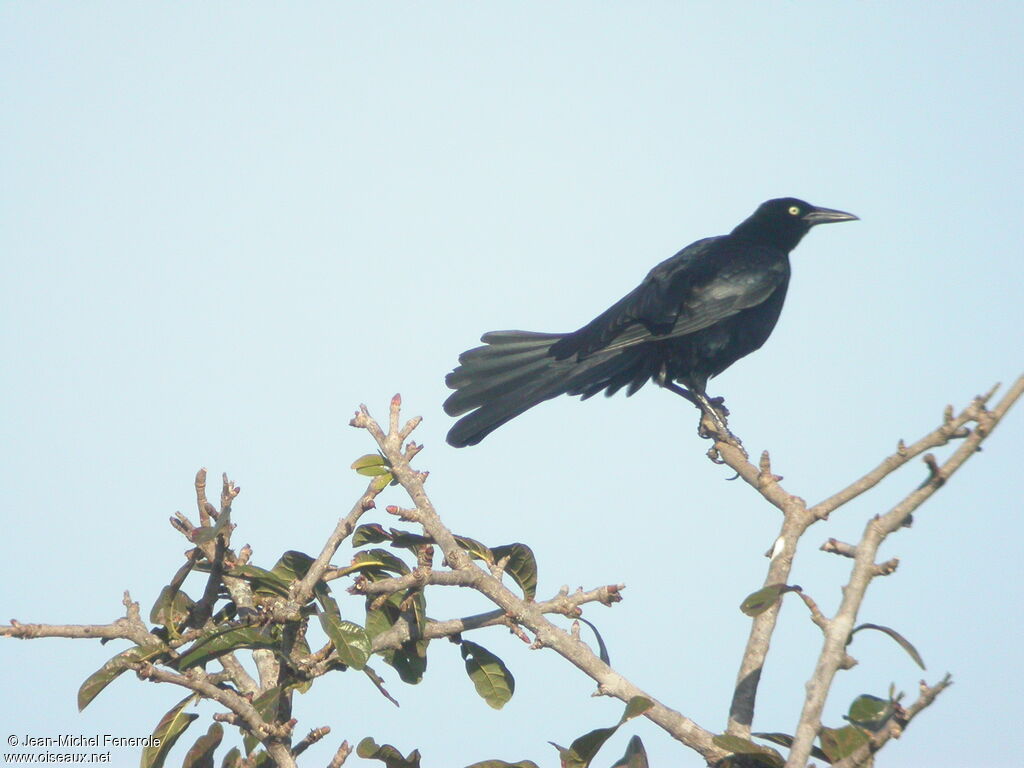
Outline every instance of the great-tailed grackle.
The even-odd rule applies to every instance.
[[[610,396],[625,386],[627,397],[651,380],[687,398],[711,416],[719,430],[726,430],[705,392],[707,381],[764,344],[779,318],[790,277],[789,253],[816,224],[856,220],[853,214],[814,206],[793,197],[767,201],[729,234],[696,241],[652,269],[640,285],[591,322],[571,334],[499,331],[483,334],[484,345],[460,354],[459,365],[446,378],[446,384],[455,391],[443,405],[451,416],[466,414],[448,431],[447,442],[456,448],[478,443],[493,430],[537,404],[562,394],[581,395],[584,400],[603,390]]]

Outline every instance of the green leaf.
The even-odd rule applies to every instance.
[[[340,661],[347,666],[360,670],[365,666],[370,654],[370,640],[364,628],[352,622],[340,619],[337,615],[326,613],[320,613],[319,617],[321,625],[333,644]]]
[[[636,696],[629,701],[618,723],[611,727],[595,729],[574,740],[569,749],[559,746],[553,742],[549,742],[558,750],[563,768],[587,768],[601,748],[623,723],[649,710],[654,704],[644,697]]]
[[[200,715],[192,713],[184,713],[184,708],[194,699],[198,698],[194,694],[190,694],[165,714],[152,733],[153,741],[160,746],[145,747],[142,751],[140,763],[140,768],[162,768],[169,752],[177,740],[188,727]]]
[[[753,733],[752,735],[780,745],[788,748],[791,747],[794,740],[790,734],[777,733]],[[827,755],[822,750],[815,746],[811,747],[811,755],[816,758],[828,761]]]
[[[424,639],[419,641],[404,643],[401,648],[393,651],[387,661],[398,673],[401,680],[408,684],[417,684],[422,681],[427,665],[426,649],[429,641]]]
[[[791,747],[794,740],[793,736],[784,733],[776,732],[758,732],[751,735],[788,748]]]
[[[537,583],[537,564],[533,552],[527,545],[520,543],[514,543],[490,549],[496,562],[500,562],[505,556],[509,557],[505,570],[522,589],[526,600],[531,601],[535,598]]]
[[[382,476],[390,473],[389,465],[384,457],[379,454],[368,454],[361,457],[351,464],[351,469],[355,470],[358,474],[366,476]]]
[[[499,760],[488,760],[475,763],[466,768],[539,768],[536,763],[529,760],[525,760],[514,763],[510,763]]]
[[[606,664],[610,666],[610,657],[608,653],[607,648],[596,626],[589,621],[581,617],[576,617],[576,620],[580,621],[589,626],[594,633],[598,644],[599,654],[599,658]]]
[[[856,726],[875,732],[883,728],[895,712],[895,705],[893,701],[866,694],[862,694],[853,701],[845,718]]]
[[[290,703],[287,696],[282,696],[284,689],[280,686],[275,686],[265,691],[253,700],[252,704],[263,720],[269,723],[286,722],[290,719]]]
[[[320,604],[323,612],[332,615],[336,617],[340,617],[340,609],[336,601],[330,594],[326,584],[322,582],[317,585],[314,592]]]
[[[300,580],[306,576],[315,559],[309,555],[300,551],[291,550],[284,552],[270,572],[289,585],[295,581]]]
[[[398,649],[380,651],[379,655],[390,665],[394,667],[403,681],[409,684],[418,684],[423,678],[427,665],[426,655],[428,640],[421,640],[413,642],[406,642]],[[406,600],[407,592],[390,595],[383,603],[374,608],[369,608],[376,603],[376,599],[367,599],[365,630],[371,640],[394,625],[402,616],[401,604]],[[412,599],[412,616],[406,616],[412,622],[422,622],[425,609],[425,601],[421,591],[414,591]]]
[[[511,698],[514,692],[515,684],[514,678],[501,659],[481,646],[465,640],[460,645],[461,654],[465,662],[466,669],[479,695],[494,709],[501,709]]]
[[[432,538],[406,531],[390,528],[391,540],[391,545],[394,547],[414,550],[420,546],[435,543]]]
[[[194,605],[194,601],[186,594],[178,589],[168,585],[163,587],[157,600],[151,609],[149,618],[152,623],[167,626],[176,626],[184,620]]]
[[[411,610],[413,627],[414,631],[420,630],[425,626],[427,619],[425,612],[425,594],[421,588],[411,588],[405,592],[403,599],[403,604],[407,605]]]
[[[633,735],[622,758],[614,764],[611,768],[649,768],[647,756],[641,740],[638,735]]]
[[[576,753],[552,741],[547,742],[552,745],[559,753],[559,759],[561,768],[585,768],[585,765]]]
[[[376,493],[379,493],[385,489],[388,485],[397,485],[398,481],[393,476],[390,472],[389,472],[376,477],[370,482],[370,489]]]
[[[231,531],[230,509],[225,509],[218,517],[214,525],[207,527],[202,527],[194,529],[191,537],[193,542],[197,544],[207,543],[214,540],[218,535]]]
[[[633,696],[627,704],[619,723],[620,725],[631,719],[641,715],[650,710],[653,706],[653,702],[645,697],[639,696]]]
[[[242,757],[240,750],[236,747],[233,747],[224,757],[221,763],[221,768],[240,768]]]
[[[245,730],[242,731],[243,739],[243,747],[245,756],[250,756],[260,743],[259,739],[250,732]]]
[[[377,673],[374,669],[367,664],[362,671],[371,682],[377,689],[380,694],[397,707],[400,707],[400,703],[389,693],[384,685],[384,681]]]
[[[403,530],[391,528],[388,537],[394,547],[409,549],[413,550],[425,544],[436,544],[435,540],[431,537]],[[464,536],[452,535],[457,544],[475,559],[483,560],[489,563],[495,562],[490,549],[477,540]]]
[[[199,738],[188,751],[182,764],[182,768],[214,768],[213,753],[223,740],[223,728],[219,723],[215,722],[210,725],[207,733]]]
[[[211,620],[214,625],[217,625],[232,621],[237,617],[237,607],[234,602],[229,601],[220,609],[213,616]]]
[[[757,744],[741,737],[729,734],[715,735],[712,740],[715,745],[734,754],[740,755],[752,763],[772,768],[783,768],[785,761],[777,751]]]
[[[375,523],[373,524],[363,524],[357,527],[353,533],[352,538],[352,547],[357,548],[369,544],[374,544],[392,540],[392,536],[386,532],[380,524]]]
[[[862,730],[852,725],[839,729],[834,729],[823,727],[819,733],[819,739],[824,752],[830,762],[836,762],[851,754],[861,746],[869,741],[869,736]]]
[[[888,627],[870,623],[866,623],[860,625],[852,630],[847,645],[851,642],[855,633],[863,629],[873,629],[884,633],[888,635],[900,645],[911,657],[922,670],[926,669],[922,658],[916,649],[909,641],[896,631]]]
[[[560,762],[563,768],[588,768],[596,754],[603,745],[617,730],[618,726],[594,729],[574,740],[569,749],[559,746],[553,742],[549,742],[558,750],[560,757]]]
[[[369,736],[360,741],[356,748],[356,754],[361,758],[378,760],[384,762],[388,768],[419,768],[420,754],[418,750],[411,752],[408,757],[403,757],[397,749],[389,744],[379,745]]]
[[[783,584],[775,584],[766,586],[747,596],[741,604],[740,609],[746,615],[754,617],[772,608],[783,594],[789,591],[793,591],[793,587]]]
[[[168,650],[163,644],[152,644],[147,646],[136,646],[128,649],[114,656],[83,682],[78,691],[77,702],[79,711],[83,710],[105,687],[134,663],[145,661],[153,658]]]
[[[227,576],[241,578],[249,582],[257,593],[287,597],[289,592],[289,585],[287,581],[272,572],[256,566],[247,564],[236,566],[225,572]]]
[[[395,555],[384,549],[374,549],[361,551],[355,554],[351,565],[338,571],[341,576],[356,572],[388,571],[404,575],[410,572],[409,566]]]
[[[290,593],[290,588],[292,584],[305,578],[316,559],[300,551],[289,550],[282,555],[269,573],[270,577],[275,580],[278,585],[283,585],[283,591],[282,596],[288,597]],[[316,599],[327,612],[338,613],[336,602],[330,597],[330,588],[322,581],[315,584],[313,590]]]
[[[197,639],[193,644],[177,661],[177,669],[184,670],[193,666],[203,664],[228,652],[240,649],[277,648],[278,642],[262,633],[258,628],[246,626],[232,628],[219,627]]]
[[[480,542],[469,537],[455,535],[454,538],[459,547],[465,550],[473,558],[492,564],[497,561],[491,549]]]
[[[378,635],[392,627],[399,617],[397,610],[392,606],[389,607],[395,610],[388,610],[388,606],[386,605],[381,607],[366,611],[365,628],[368,637],[372,640]]]

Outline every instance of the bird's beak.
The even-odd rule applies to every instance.
[[[859,217],[853,214],[837,210],[819,207],[815,207],[802,217],[805,222],[811,226],[824,223],[830,223],[855,220],[859,220]]]

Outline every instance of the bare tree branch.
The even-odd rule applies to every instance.
[[[438,639],[489,626],[506,626],[513,630],[515,624],[504,610],[498,610],[446,621],[427,621],[424,626],[417,628],[418,635],[425,639]],[[585,592],[581,590],[571,594],[562,594],[550,600],[535,603],[537,610],[545,614],[557,613],[571,618],[581,614],[579,606],[591,602],[599,602],[607,606],[621,600],[620,592],[625,585],[610,585]],[[376,636],[371,646],[374,652],[387,649],[398,648],[414,638],[413,629],[406,620],[399,620],[389,629]]]
[[[835,674],[843,665],[846,647],[868,585],[880,571],[875,559],[882,542],[905,523],[911,514],[938,490],[979,448],[1011,405],[1024,393],[1024,375],[1007,393],[992,412],[985,410],[983,400],[980,396],[964,411],[977,425],[943,464],[932,463],[928,480],[908,495],[888,513],[870,520],[857,547],[849,582],[844,588],[840,607],[825,631],[825,641],[813,674],[807,683],[805,702],[786,764],[788,768],[802,768],[809,758],[812,745],[821,727],[820,718]],[[957,423],[959,419],[947,419],[946,423]]]
[[[203,595],[183,620],[179,602],[172,610],[159,609],[164,627],[150,631],[127,592],[124,597],[125,615],[105,625],[10,624],[0,627],[1,636],[125,639],[147,649],[142,655],[119,654],[82,688],[91,697],[124,668],[134,669],[140,678],[183,687],[226,708],[213,718],[255,734],[278,767],[293,768],[296,756],[331,732],[327,726],[315,728],[292,748],[291,687],[337,669],[360,668],[390,700],[379,676],[365,664],[366,654],[400,649],[415,641],[457,636],[486,626],[503,626],[533,648],[551,648],[598,683],[596,692],[628,702],[639,695],[654,703],[644,715],[713,765],[743,742],[716,739],[715,734],[649,695],[604,663],[580,637],[579,617],[585,604],[619,602],[623,585],[607,585],[586,591],[563,588],[551,599],[538,602],[503,584],[504,575],[524,579],[512,555],[479,561],[478,542],[454,535],[441,521],[423,487],[429,473],[411,467],[422,446],[406,441],[419,423],[419,417],[401,423],[401,398],[392,398],[385,431],[362,405],[351,424],[369,432],[382,452],[381,471],[331,533],[318,556],[301,578],[293,575],[287,590],[282,587],[281,572],[243,566],[252,552],[245,546],[237,556],[230,547],[233,530],[229,514],[239,489],[223,475],[219,510],[206,497],[206,469],[194,478],[199,528],[179,512],[171,522],[192,544],[159,604],[168,605],[193,570],[208,571]],[[880,546],[976,452],[1024,390],[1023,375],[990,412],[986,407],[995,390],[978,397],[958,415],[948,406],[940,426],[908,447],[901,440],[896,452],[856,481],[812,507],[784,487],[765,451],[753,465],[738,439],[715,429],[707,412],[702,417],[703,428],[716,439],[708,457],[728,465],[782,515],[781,531],[772,549],[764,584],[777,587],[757,608],[787,591],[797,591],[824,639],[790,749],[787,768],[803,768],[821,728],[821,715],[836,672],[857,663],[846,651],[865,592],[874,578],[894,573],[900,560],[876,561]],[[886,476],[918,456],[928,470],[923,482],[884,514],[870,520],[856,545],[830,539],[820,548],[853,561],[839,610],[829,618],[800,587],[787,586],[799,540],[808,528],[877,485]],[[423,537],[399,531],[387,534],[376,524],[367,529],[415,553],[417,565],[409,572],[381,554],[369,574],[359,558],[346,568],[331,567],[331,560],[392,477],[402,485],[413,506],[388,506],[387,512],[422,527]],[[367,596],[367,612],[390,602],[389,613],[377,613],[373,630],[342,621],[347,630],[362,638],[360,647],[338,637],[312,653],[305,638],[309,617],[320,609],[312,601],[315,593],[324,607],[331,605],[317,585],[358,572],[349,593]],[[754,617],[734,692],[727,733],[749,739],[758,686],[782,600]],[[422,600],[427,587],[469,587],[495,604],[495,610],[447,620],[426,619],[412,603]],[[834,764],[838,768],[861,766],[950,685],[949,675],[931,688],[922,681],[919,699],[905,710],[897,702],[890,721],[859,750]],[[249,648],[259,672],[258,682],[247,672],[236,653]],[[928,451],[954,440],[962,441],[943,462]],[[353,750],[346,740],[328,765],[339,768]],[[223,609],[214,612],[226,589],[240,619]],[[574,619],[568,631],[551,622],[550,613]],[[197,662],[216,660],[224,670],[208,674]],[[862,623],[861,628],[880,629],[909,645],[889,628]],[[193,659],[185,672],[176,668],[185,653]],[[444,561],[435,568],[434,547],[440,548]],[[380,632],[383,614],[391,625]]]
[[[340,545],[354,530],[361,516],[376,506],[374,500],[382,488],[372,480],[367,488],[346,516],[340,520],[319,555],[309,569],[305,576],[292,591],[292,600],[300,605],[308,601],[312,595],[315,586],[328,568],[331,560]]]
[[[900,442],[898,450],[861,478],[809,509],[802,499],[785,491],[778,482],[782,479],[772,473],[767,453],[762,454],[760,466],[755,467],[730,443],[716,442],[712,451],[771,503],[783,512],[783,523],[764,584],[787,583],[799,539],[814,522],[826,519],[837,508],[864,493],[912,458],[955,439],[965,440],[953,457],[963,457],[952,464],[941,469],[938,479],[923,486],[914,508],[922,502],[971,455],[1024,390],[1024,375],[1015,383],[992,412],[986,411],[985,404],[994,394],[995,388],[977,398],[956,417],[948,406],[941,425],[909,447]],[[759,682],[779,611],[777,605],[755,617],[738,675],[727,729],[728,733],[749,738]],[[873,576],[891,572],[896,568],[893,562],[875,565],[872,552],[869,572]],[[826,550],[857,558],[860,544],[855,549],[837,542]],[[840,663],[846,656],[833,647],[833,663]],[[898,518],[902,524],[910,513],[909,509]],[[973,421],[977,426],[972,432],[966,426]]]
[[[346,761],[349,755],[352,751],[352,748],[347,741],[343,741],[339,748],[328,765],[328,768],[340,768]]]
[[[762,454],[759,468],[755,468],[742,454],[731,446],[715,443],[723,460],[764,497],[783,512],[783,523],[774,547],[764,585],[788,583],[798,542],[811,521],[803,499],[786,491],[780,484],[782,478],[772,473],[768,452]],[[757,690],[779,611],[779,604],[754,617],[751,630],[738,674],[726,732],[749,739],[753,718]]]
[[[829,538],[826,542],[821,545],[820,550],[826,552],[835,554],[852,559],[856,557],[856,547],[845,542],[839,541],[833,538]]]
[[[132,601],[129,592],[125,591],[122,602],[126,609],[126,615],[106,625],[63,625],[41,624],[23,624],[12,618],[9,625],[0,625],[0,636],[24,639],[45,637],[117,639],[127,639],[140,646],[153,642],[154,638],[142,621],[138,603]]]
[[[255,736],[260,740],[279,768],[296,768],[292,752],[287,745],[294,727],[294,721],[280,726],[265,722],[248,699],[228,689],[214,684],[204,672],[197,668],[191,668],[185,675],[145,662],[130,665],[137,673],[140,679],[174,684],[193,691],[203,697],[216,701],[229,710]]]
[[[222,666],[225,672],[238,689],[243,693],[248,695],[255,696],[259,694],[259,686],[256,682],[248,673],[237,658],[234,653],[227,653],[217,659]]]
[[[634,697],[643,696],[655,704],[644,714],[678,740],[698,752],[710,763],[720,759],[729,753],[712,743],[713,734],[637,687],[598,658],[586,644],[547,620],[536,604],[519,598],[490,573],[475,565],[438,516],[423,487],[424,474],[412,468],[408,462],[420,449],[412,443],[403,450],[402,443],[418,422],[411,420],[400,432],[398,428],[401,400],[397,394],[392,400],[389,415],[389,431],[385,434],[363,405],[352,421],[352,425],[366,430],[372,435],[391,466],[391,471],[416,505],[414,510],[402,510],[403,517],[417,521],[441,549],[449,566],[454,570],[467,572],[473,587],[497,605],[515,621],[531,631],[541,646],[553,649],[598,683],[599,692],[627,702]],[[728,445],[731,450],[741,453],[734,445]]]
[[[297,757],[303,752],[311,746],[326,737],[331,731],[330,726],[323,726],[312,730],[297,744],[293,747],[292,752],[293,756]]]

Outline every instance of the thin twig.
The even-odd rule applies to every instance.
[[[321,726],[321,727],[313,729],[299,742],[292,748],[292,755],[296,757],[303,753],[308,748],[322,739],[331,732],[330,726]]]
[[[416,628],[418,636],[428,640],[449,637],[473,630],[491,626],[507,626],[514,631],[514,623],[511,627],[507,611],[497,610],[460,618],[441,621],[429,620],[423,625]],[[580,606],[593,601],[608,605],[621,600],[620,592],[625,585],[609,585],[585,592],[581,591],[571,594],[560,595],[550,600],[534,603],[538,611],[544,614],[559,614],[573,618],[581,614]],[[413,639],[413,629],[406,620],[399,620],[390,628],[374,637],[372,644],[372,652],[399,648],[405,643]]]
[[[349,755],[352,751],[352,748],[347,741],[343,741],[339,748],[328,765],[328,768],[340,768],[346,761]]]
[[[97,638],[102,639],[127,639],[138,645],[144,645],[159,642],[158,638],[151,634],[141,619],[138,603],[132,601],[129,592],[125,591],[122,602],[126,609],[126,615],[106,625],[73,625],[27,624],[11,619],[9,625],[0,625],[0,636],[24,639],[47,637],[57,637],[79,639]]]
[[[311,598],[314,588],[329,567],[330,561],[341,544],[354,530],[361,516],[375,506],[374,500],[381,490],[374,478],[347,515],[340,519],[318,556],[301,581],[292,587],[292,600],[299,605],[303,605]]]

